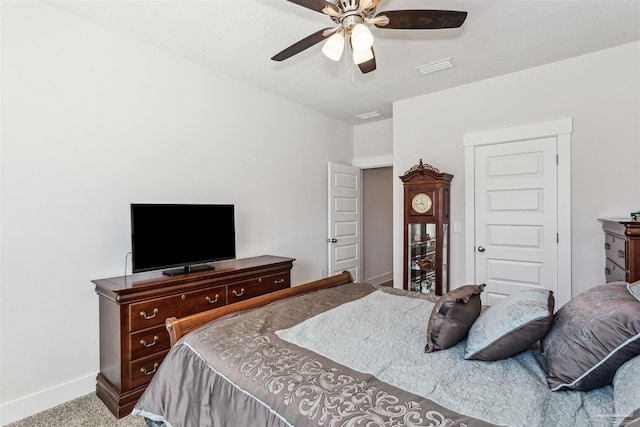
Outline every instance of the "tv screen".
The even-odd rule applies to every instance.
[[[180,269],[165,271],[164,274],[177,274],[213,267],[196,265],[204,263],[235,258],[235,238],[234,205],[218,204],[131,204],[132,265],[133,273],[175,267],[184,267]]]

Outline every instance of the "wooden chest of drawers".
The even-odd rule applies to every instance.
[[[630,283],[640,280],[640,221],[634,221],[623,219],[598,219],[602,222],[605,235],[605,276],[606,282],[622,281],[626,281]]]
[[[129,414],[170,348],[169,336],[163,323],[167,317],[182,317],[286,288],[290,286],[290,273],[294,259],[270,256],[261,256],[252,258],[214,263],[216,269],[173,276],[165,276],[158,272],[143,273],[94,281],[99,298],[100,334],[100,372],[97,377],[96,393],[116,416],[120,418]]]

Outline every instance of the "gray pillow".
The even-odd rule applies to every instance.
[[[425,352],[450,348],[465,338],[471,326],[481,312],[481,303],[480,294],[486,285],[482,284],[480,285],[466,285],[455,289],[440,297],[438,301],[432,310],[429,320],[427,332],[427,343],[425,347]]]
[[[613,391],[614,407],[616,420],[623,420],[628,421],[640,418],[640,388],[637,381],[640,377],[640,356],[636,356],[622,365],[617,371],[613,379]],[[623,421],[622,425],[627,425]]]
[[[628,360],[640,354],[640,302],[628,291],[626,282],[612,282],[588,290],[577,296],[562,307],[556,314],[552,328],[542,342],[542,347],[547,363],[547,382],[553,391],[572,389],[586,391],[611,384],[617,369]]]
[[[466,346],[465,359],[483,360],[487,361],[503,359],[524,351],[543,337],[549,329],[553,320],[554,304],[553,292],[545,289],[532,289],[523,291],[507,296],[481,314],[472,326],[469,332]]]

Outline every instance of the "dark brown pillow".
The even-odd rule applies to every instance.
[[[480,293],[484,290],[485,284],[479,285],[466,285],[455,289],[442,296],[435,305],[431,313],[429,320],[427,334],[427,343],[425,347],[425,352],[429,352],[449,348],[455,345],[466,337],[469,330],[481,311],[481,306]]]

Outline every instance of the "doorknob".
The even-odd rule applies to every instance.
[[[485,251],[485,247],[481,246],[480,246],[476,249],[480,252],[484,252]]]
[[[329,243],[337,243],[337,239],[333,238],[328,238],[327,241]]]

